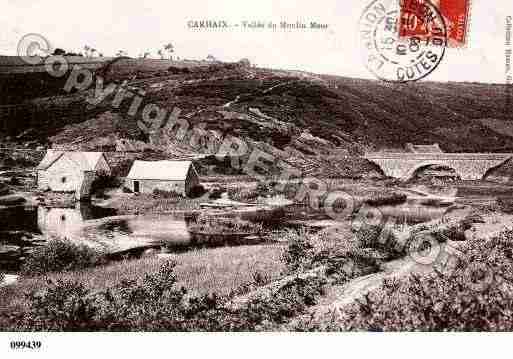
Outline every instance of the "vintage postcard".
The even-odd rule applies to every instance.
[[[90,0],[86,2],[3,0],[0,15],[0,322],[0,331],[9,333],[5,353],[43,352],[50,349],[54,332],[93,333],[158,332],[167,334],[181,332],[412,332],[513,331],[513,187],[512,42],[513,4],[508,1],[449,0],[251,1],[231,0],[174,2],[161,0],[130,2],[119,0]],[[127,336],[123,345],[142,345],[143,336]]]

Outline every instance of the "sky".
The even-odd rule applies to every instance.
[[[15,55],[18,40],[27,33],[38,33],[48,39],[53,46],[72,51],[81,51],[85,45],[93,46],[106,56],[112,56],[119,50],[125,50],[132,56],[149,51],[156,57],[157,50],[170,41],[175,46],[175,55],[191,59],[204,59],[210,54],[222,61],[236,61],[242,58],[247,58],[258,66],[309,71],[319,73],[362,78],[374,78],[363,64],[358,39],[358,20],[370,0],[218,0],[214,1],[194,0],[181,1],[159,0],[132,1],[122,0],[90,0],[77,2],[66,0],[0,0],[4,4],[0,13],[0,55]],[[442,63],[426,80],[441,81],[467,81],[505,83],[505,50],[506,16],[513,15],[513,2],[509,0],[472,0],[470,25],[467,46],[462,49],[448,49]],[[329,25],[325,30],[292,30],[244,29],[241,25],[243,21],[273,22],[279,25],[281,21],[292,23],[299,21],[308,24],[313,21]],[[203,20],[225,21],[232,26],[227,29],[195,29],[188,26],[191,22]]]

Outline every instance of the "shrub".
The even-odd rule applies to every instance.
[[[275,295],[268,299],[260,298],[249,301],[239,308],[227,306],[228,298],[213,294],[201,296],[189,295],[185,289],[176,287],[176,278],[174,273],[175,263],[169,262],[163,265],[157,273],[146,275],[141,282],[131,281],[123,281],[114,287],[102,292],[92,292],[79,283],[71,282],[50,283],[43,291],[29,293],[30,307],[28,313],[13,313],[9,315],[9,328],[19,330],[50,330],[83,331],[87,330],[152,331],[234,331],[267,330],[275,328],[305,310],[307,306],[315,304],[318,296],[323,293],[323,289],[326,282],[324,278],[318,277],[304,279],[296,278],[280,289]]]
[[[511,294],[511,283],[513,283],[513,256],[511,248],[513,237],[513,230],[509,229],[489,241],[472,240],[467,244],[454,270],[422,276],[412,275],[402,280],[386,281],[382,286],[342,312],[342,316],[329,329],[355,330],[404,331],[420,330],[425,331],[511,331],[513,327],[513,298]]]
[[[212,190],[211,190],[209,195],[209,199],[213,199],[213,200],[221,198],[222,194],[226,192],[226,187],[215,186]]]
[[[211,234],[219,234],[242,233],[260,233],[263,229],[261,224],[259,224],[243,220],[238,218],[212,217],[201,215],[196,218],[195,222],[189,224],[189,231]]]
[[[509,214],[513,213],[513,198],[511,197],[503,196],[499,196],[496,201],[499,207],[504,213],[508,213]]]
[[[178,200],[183,198],[183,196],[179,193],[175,191],[169,191],[158,189],[154,189],[153,191],[153,195],[155,198],[172,199],[176,199]]]
[[[288,273],[301,272],[321,266],[326,266],[326,274],[334,282],[341,284],[354,277],[379,271],[381,260],[380,255],[363,247],[355,235],[341,236],[325,233],[313,234],[302,229],[298,231],[290,230],[282,234],[282,237],[287,238],[288,244],[282,255],[282,261],[286,264]]]
[[[376,225],[372,224],[363,224],[361,228],[359,228],[355,234],[357,243],[356,246],[361,249],[374,249],[382,252],[389,259],[393,259],[402,257],[407,253],[408,247],[407,238],[400,238],[398,233],[386,226],[379,224]]]
[[[421,225],[415,228],[412,235],[422,232],[424,232],[430,235],[440,243],[444,243],[448,240],[455,241],[466,241],[465,231],[471,228],[475,221],[479,221],[479,217],[467,217],[461,220],[453,220],[447,221],[441,220],[436,222],[429,225]]]
[[[94,318],[98,309],[96,303],[95,298],[90,297],[90,291],[86,289],[81,283],[59,281],[56,283],[51,282],[47,288],[41,292],[33,292],[27,295],[30,301],[31,306],[30,315],[24,317],[21,321],[21,329],[28,330],[53,331],[78,331],[95,329]]]
[[[116,177],[110,175],[104,174],[99,174],[94,180],[92,184],[91,185],[91,193],[95,193],[104,189],[109,188],[115,188],[120,186],[121,185],[121,181]]]
[[[195,198],[203,196],[206,192],[206,190],[204,186],[200,184],[201,185],[197,185],[192,188],[191,189],[189,195],[190,197]]]
[[[306,230],[302,229],[298,231],[290,229],[281,233],[281,236],[287,240],[287,246],[283,253],[281,258],[287,267],[288,272],[294,272],[299,270],[310,269],[312,268],[314,264],[315,252],[314,247],[310,240],[309,236]]]
[[[73,243],[66,240],[56,239],[52,239],[44,246],[36,248],[27,258],[23,266],[22,270],[25,274],[34,275],[42,274],[50,272],[76,270],[94,266],[103,263],[103,257],[100,252],[87,246]]]
[[[366,203],[373,206],[392,205],[404,203],[407,199],[407,195],[403,193],[394,192],[386,193],[378,192],[371,195],[371,197],[366,199],[365,202]]]
[[[254,202],[258,199],[259,195],[259,193],[256,189],[244,187],[239,187],[235,188],[229,188],[228,191],[228,195],[232,200],[244,202]]]

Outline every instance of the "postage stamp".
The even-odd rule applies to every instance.
[[[421,23],[430,23],[430,21],[422,21],[425,17],[429,18],[430,14],[422,12],[430,7],[422,4],[431,2],[432,6],[436,7],[443,18],[447,31],[448,47],[462,47],[466,45],[469,24],[470,0],[401,0],[401,21],[400,34],[402,37],[415,36],[424,36],[427,30],[421,26],[415,26]]]
[[[364,11],[360,19],[359,26],[360,44],[365,65],[377,78],[386,81],[401,82],[414,81],[424,78],[434,71],[444,57],[448,36],[444,19],[438,9],[431,2],[424,0],[405,0],[400,2],[396,0],[374,0]]]

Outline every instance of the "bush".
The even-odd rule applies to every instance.
[[[176,287],[176,278],[174,273],[175,263],[167,262],[154,274],[148,274],[141,282],[131,281],[123,281],[114,287],[102,292],[92,292],[77,282],[63,282],[51,283],[41,291],[29,293],[30,307],[28,313],[10,313],[8,326],[10,330],[73,331],[112,330],[123,331],[241,331],[273,329],[305,310],[307,306],[315,304],[318,296],[323,293],[325,281],[322,277],[304,279],[296,278],[280,289],[275,295],[268,299],[252,299],[237,309],[227,305],[229,298],[213,294],[201,296],[189,295],[185,289]]]
[[[272,188],[264,183],[259,182],[255,188],[251,187],[239,187],[233,188],[233,187],[228,190],[228,194],[231,199],[236,201],[249,202],[256,202],[259,197],[265,197],[277,194]]]
[[[104,174],[99,174],[94,180],[92,184],[91,185],[91,193],[95,193],[104,189],[109,188],[115,188],[120,186],[121,185],[121,181],[116,177]]]
[[[213,200],[221,198],[222,194],[226,192],[226,187],[222,187],[216,186],[211,190],[209,195],[209,199],[213,199]]]
[[[228,191],[228,195],[231,199],[235,201],[246,202],[254,202],[258,199],[259,195],[259,192],[255,189],[243,187],[242,188],[238,187],[236,188],[229,188]]]
[[[513,213],[513,197],[499,196],[496,201],[499,207],[504,213],[508,213],[509,214]]]
[[[30,299],[31,307],[30,315],[24,317],[21,321],[21,329],[26,330],[51,331],[75,331],[90,330],[95,328],[94,320],[97,310],[96,300],[90,296],[90,291],[86,289],[81,283],[59,281],[56,283],[49,283],[49,285],[42,293],[32,292],[26,296]]]
[[[454,270],[443,273],[437,272],[432,275],[419,276],[413,275],[401,280],[387,281],[377,290],[369,294],[362,300],[346,309],[339,320],[329,329],[387,331],[509,331],[513,330],[513,296],[511,296],[511,286],[513,282],[513,256],[511,248],[513,237],[513,230],[509,229],[489,241],[474,240],[468,243]]]
[[[303,230],[298,231],[290,230],[280,236],[288,239],[288,245],[282,255],[282,260],[287,266],[288,273],[301,272],[322,266],[326,266],[326,273],[332,281],[341,284],[355,277],[376,272],[379,270],[381,261],[380,256],[364,247],[354,235],[342,236],[324,233],[315,234],[307,232]]]
[[[451,220],[447,221],[441,220],[429,225],[421,225],[416,227],[412,233],[415,234],[423,232],[428,234],[440,243],[444,243],[448,240],[455,241],[466,241],[465,231],[471,228],[475,222],[480,220],[479,216],[468,216],[461,220]]]
[[[154,189],[153,191],[153,195],[155,198],[172,199],[182,199],[183,197],[181,194],[175,191],[169,191],[158,189]]]
[[[307,232],[303,229],[296,231],[291,229],[281,233],[281,237],[287,240],[288,244],[282,255],[281,259],[286,265],[289,272],[295,272],[299,270],[311,269],[315,263],[315,253],[313,244],[311,242]]]
[[[369,198],[364,201],[369,205],[375,206],[390,205],[394,205],[404,203],[407,199],[407,195],[403,193],[394,192],[386,193],[379,192],[372,194],[370,198]]]
[[[195,222],[188,225],[190,231],[209,234],[217,234],[260,233],[263,229],[261,224],[245,221],[239,218],[212,217],[201,215],[196,218]]]
[[[398,234],[390,228],[387,227],[380,224],[376,225],[370,224],[363,224],[361,228],[355,233],[355,238],[357,243],[356,246],[361,249],[372,249],[380,251],[389,259],[394,259],[399,258],[407,254],[408,248],[407,238],[399,238]]]
[[[31,275],[36,275],[51,272],[77,270],[95,266],[99,264],[103,263],[103,256],[96,250],[84,245],[75,244],[66,240],[56,239],[52,239],[44,246],[36,248],[27,258],[22,267],[22,271],[26,274]]]
[[[206,190],[203,185],[199,184],[201,185],[197,185],[192,188],[191,189],[189,195],[191,198],[195,198],[203,196],[206,192]]]

